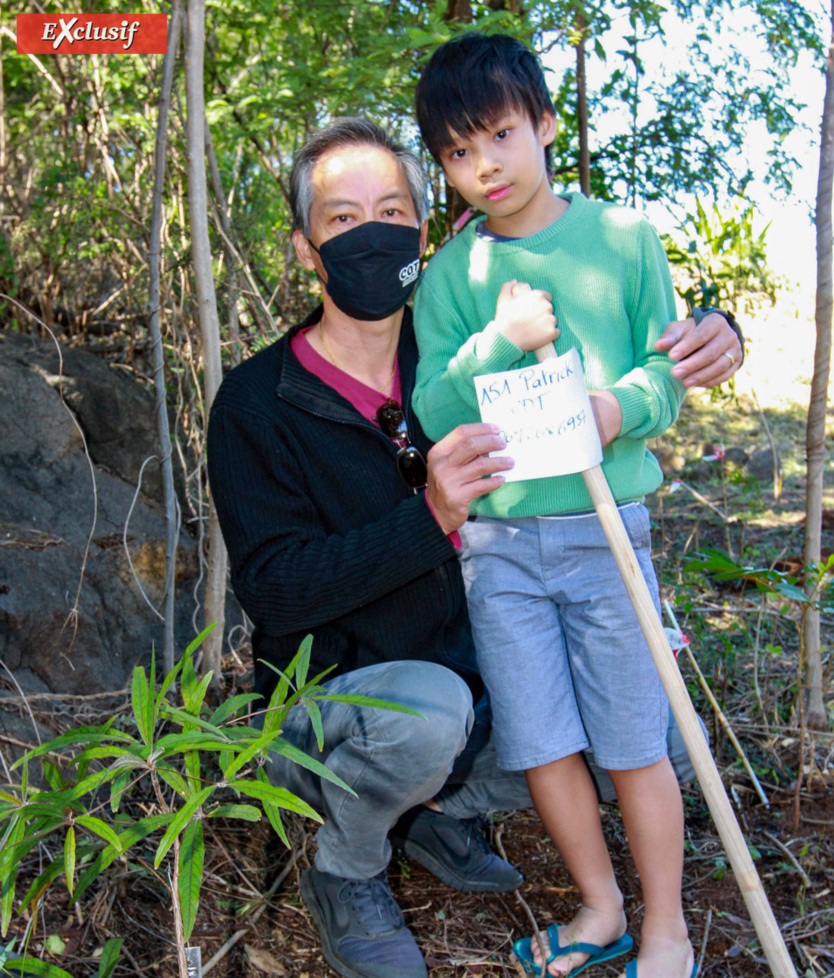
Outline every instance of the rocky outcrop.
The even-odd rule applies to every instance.
[[[145,465],[141,491],[129,519],[127,553],[122,540],[142,463],[157,452],[153,397],[138,383],[84,351],[62,347],[62,367],[54,342],[0,330],[0,657],[24,689],[86,694],[124,687],[136,663],[147,659],[153,646],[161,648],[162,626],[143,598],[136,579],[157,607],[163,591],[165,522],[161,501],[161,470],[156,460]],[[196,542],[183,531],[178,546],[177,645],[181,649],[192,636],[193,582],[197,575]]]

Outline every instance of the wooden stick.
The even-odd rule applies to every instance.
[[[694,768],[774,978],[798,978],[739,826],[670,647],[661,621],[640,569],[629,538],[601,467],[595,466],[582,475],[648,645]],[[557,355],[551,343],[535,352],[539,362]]]

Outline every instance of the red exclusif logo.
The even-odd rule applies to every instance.
[[[167,14],[17,14],[17,52],[21,54],[94,54],[164,54],[167,49]]]

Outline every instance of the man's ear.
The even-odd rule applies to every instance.
[[[427,220],[420,226],[420,257],[424,254],[427,246],[428,234],[428,222]]]
[[[550,145],[555,138],[556,132],[556,123],[555,114],[551,111],[545,111],[540,121],[538,129],[540,142],[543,147]]]
[[[291,239],[297,256],[299,261],[306,270],[313,271],[317,270],[313,259],[313,252],[309,242],[300,228],[292,232]]]

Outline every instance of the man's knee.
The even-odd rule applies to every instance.
[[[470,691],[462,679],[446,667],[428,663],[409,663],[403,664],[411,679],[399,697],[392,693],[390,699],[418,712],[420,716],[388,711],[382,723],[385,728],[386,743],[429,756],[453,760],[463,749],[474,721],[473,705]]]

